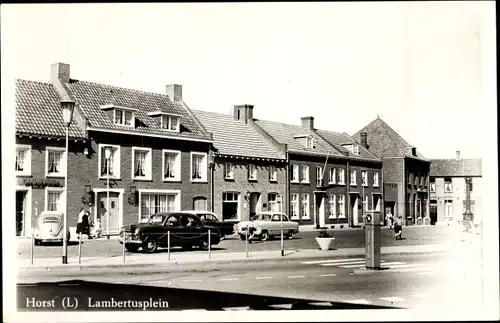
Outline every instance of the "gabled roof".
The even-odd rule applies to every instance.
[[[254,119],[254,122],[277,141],[282,144],[287,144],[288,150],[293,153],[312,155],[317,155],[326,156],[327,154],[332,157],[347,157],[340,152],[312,131],[301,126],[292,125],[264,120]],[[314,140],[314,148],[305,148],[295,137],[301,135],[310,135]]]
[[[359,145],[359,155],[354,154],[349,150],[342,145],[357,143],[354,139],[345,133],[336,132],[324,130],[317,129],[316,132],[324,139],[329,143],[335,147],[340,151],[344,153],[349,153],[349,158],[356,159],[368,160],[373,161],[382,161],[374,155],[361,145]]]
[[[482,159],[431,159],[430,169],[429,176],[436,177],[471,176],[482,176]]]
[[[217,150],[217,154],[225,155],[263,158],[274,159],[285,159],[284,151],[280,152],[273,148],[266,138],[255,130],[253,126],[234,119],[231,115],[203,111],[193,110],[194,114],[207,130],[213,133],[214,145]]]
[[[60,103],[61,99],[57,91],[52,84],[19,79],[16,80],[15,103],[16,107],[15,116],[15,129],[17,134],[32,135],[52,137],[65,137],[66,133],[66,126],[64,125]],[[85,134],[84,132],[73,119],[69,129],[69,137],[73,139],[85,139]]]
[[[370,151],[379,158],[394,157],[410,157],[427,161],[427,159],[417,150],[417,156],[413,156],[411,149],[413,146],[406,141],[393,129],[379,117],[377,118],[352,136],[359,144],[361,141],[361,132],[367,132],[367,141]]]
[[[118,130],[132,130],[126,126],[115,125],[107,113],[99,107],[110,104],[114,105],[137,109],[136,116],[136,126],[133,130],[134,132],[162,135],[168,135],[174,137],[184,137],[210,140],[210,136],[202,127],[191,114],[188,108],[181,102],[173,102],[167,95],[136,90],[72,79],[70,79],[70,83],[65,83],[79,105],[83,113],[88,120],[91,127]],[[180,124],[180,133],[162,130],[154,118],[148,115],[148,113],[157,111],[181,115]]]

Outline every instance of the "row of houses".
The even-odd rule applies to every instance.
[[[403,216],[407,225],[429,224],[429,177],[430,163],[382,120],[378,118],[354,135],[317,129],[312,116],[303,117],[298,126],[255,118],[253,105],[235,105],[231,114],[222,114],[190,109],[182,99],[182,85],[167,85],[164,95],[71,79],[69,64],[57,63],[52,65],[50,81],[46,83],[16,79],[16,230],[18,235],[29,235],[37,215],[44,210],[68,210],[69,226],[75,226],[80,208],[85,207],[91,211],[93,220],[100,219],[105,232],[116,233],[121,226],[145,219],[156,212],[193,209],[214,211],[223,221],[242,221],[262,210],[284,211],[301,224],[320,226],[335,224],[353,227],[362,227],[364,214],[371,209]],[[69,132],[70,141],[67,161],[65,157],[65,131],[60,100],[74,100],[75,110]]]

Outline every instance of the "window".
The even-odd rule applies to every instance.
[[[100,144],[99,147],[99,171],[100,169],[99,178],[105,178],[109,175],[110,178],[120,178],[120,146],[112,145],[104,145]],[[110,149],[110,155],[109,159],[106,159],[106,149]]]
[[[359,145],[357,144],[343,144],[342,146],[346,149],[350,151],[351,153],[355,154],[359,154]]]
[[[208,213],[206,214],[200,214],[199,217],[202,222],[218,222],[218,220],[216,216],[212,214]]]
[[[345,196],[343,195],[338,195],[337,201],[338,199],[338,204],[337,212],[338,218],[345,218]]]
[[[305,165],[302,165],[301,168],[301,182],[304,183],[309,183],[309,166]]]
[[[290,211],[291,219],[295,219],[298,220],[299,218],[299,206],[298,204],[299,194],[293,193],[291,195],[291,207]]]
[[[424,184],[425,176],[421,176],[420,179],[420,186],[424,186]]]
[[[332,168],[329,169],[329,183],[334,184],[336,183],[336,169],[332,167]]]
[[[177,194],[173,193],[172,194],[164,193],[144,193],[140,192],[141,196],[140,201],[141,204],[140,209],[140,220],[147,220],[153,215],[159,212],[171,212],[178,211],[176,202]]]
[[[380,211],[381,202],[381,196],[380,196],[377,194],[376,194],[372,196],[373,206],[374,210],[376,211]]]
[[[320,166],[316,166],[316,186],[322,186],[323,182],[323,168]]]
[[[430,192],[432,192],[432,193],[436,192],[436,183],[434,178],[430,179]]]
[[[294,136],[294,139],[299,140],[299,141],[302,145],[304,148],[308,148],[310,149],[314,148],[314,138],[310,135],[298,135]]]
[[[207,181],[207,154],[203,153],[191,152],[191,179],[192,181],[205,182]]]
[[[274,182],[277,181],[277,171],[276,166],[272,165],[270,166],[269,167],[269,180]]]
[[[330,194],[332,195],[329,195],[328,210],[328,215],[330,219],[335,218],[337,217],[336,210],[336,197],[334,194]]]
[[[362,185],[364,186],[368,186],[368,175],[366,170],[362,170],[364,171],[361,171],[362,181]]]
[[[374,171],[373,178],[373,187],[379,187],[379,173],[377,170],[375,173]]]
[[[167,150],[162,150],[163,158],[163,166],[162,164],[163,170],[162,169],[163,176],[163,181],[181,181],[181,151]]]
[[[135,112],[121,109],[114,108],[114,122],[116,125],[133,126],[134,126],[135,122]]]
[[[420,182],[419,177],[419,175],[415,175],[414,184],[415,188],[416,187],[418,186]]]
[[[475,202],[476,201],[472,200],[470,201],[471,205],[470,203],[470,209],[471,213],[475,214],[476,213],[475,210]],[[463,200],[463,209],[462,214],[464,214],[465,213],[467,209],[466,204],[466,200]]]
[[[446,218],[452,218],[453,216],[453,201],[451,200],[445,200],[445,211],[444,213]]]
[[[276,193],[269,193],[268,196],[268,210],[274,212],[279,212],[278,205],[278,198]]]
[[[345,185],[345,170],[341,168],[339,169],[338,170],[337,176],[338,174],[337,183],[340,185]]]
[[[257,180],[257,169],[255,165],[253,164],[249,164],[248,167],[248,179],[251,180]]]
[[[363,198],[363,207],[364,211],[368,211],[369,210],[368,201],[368,197],[366,194]]]
[[[357,185],[356,180],[356,172],[355,170],[351,170],[350,175],[350,185],[355,186]]]
[[[234,179],[234,166],[232,163],[228,162],[227,161],[224,165],[224,178],[227,179]]]
[[[301,211],[302,219],[307,220],[305,219],[310,219],[309,212],[309,194],[302,194],[301,207]]]
[[[311,136],[307,136],[306,139],[306,148],[308,148],[312,149],[314,146],[314,140]]]
[[[444,181],[444,192],[447,193],[452,193],[453,191],[453,187],[451,178],[445,178]]]
[[[63,202],[63,195],[64,189],[62,188],[53,188],[47,187],[45,191],[45,210],[48,211],[59,211],[64,212],[63,208],[64,206],[62,202]]]
[[[411,185],[413,181],[413,175],[410,173],[408,176],[408,184],[407,182],[408,186],[412,186]]]
[[[292,180],[290,181],[295,182],[299,182],[299,165],[294,165],[296,164],[292,165]]]
[[[16,175],[27,176],[31,176],[31,146],[29,145],[17,145],[16,148],[16,158],[15,167]]]
[[[45,161],[46,168],[46,177],[60,177],[65,176],[66,171],[65,166],[65,148],[55,147],[46,147],[46,163]]]
[[[161,118],[161,129],[166,130],[174,131],[178,132],[180,127],[179,124],[180,118],[176,116],[164,115],[162,115]]]
[[[200,196],[202,197],[197,197],[193,198],[193,210],[200,211],[204,211],[208,210],[207,201],[207,199],[208,198]]]
[[[132,152],[133,156],[132,161],[132,179],[137,179],[152,180],[152,171],[151,173],[152,165],[151,161],[152,149],[150,148],[132,147]]]
[[[223,221],[232,220],[237,221],[235,220],[239,220],[239,193],[235,192],[225,192],[223,194],[222,217]]]

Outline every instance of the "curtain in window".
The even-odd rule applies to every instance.
[[[60,210],[60,204],[59,206],[60,198],[60,192],[49,192],[48,195],[47,199],[48,199],[47,203],[47,207],[48,211],[56,211]]]
[[[178,119],[175,117],[171,117],[171,124],[170,126],[171,130],[176,131],[177,129],[177,125]]]
[[[16,171],[23,171],[24,169],[25,155],[25,151],[23,150],[17,150],[16,159]]]
[[[143,151],[136,151],[135,154],[135,176],[141,176],[141,177],[146,175],[146,155],[147,153]]]
[[[119,110],[115,110],[115,124],[123,124],[123,111]]]
[[[105,151],[106,147],[102,147],[101,150],[101,176],[107,176],[108,174],[108,168],[109,170],[109,174],[110,176],[114,176],[114,166],[113,168],[115,155],[117,151],[117,149],[116,148],[112,148],[111,153],[109,160],[106,159]]]
[[[175,176],[174,170],[175,166],[175,155],[166,153],[165,158],[165,175],[164,173],[165,178],[174,178]]]
[[[159,206],[158,211],[161,212],[167,212],[167,195],[159,195]]]
[[[49,152],[48,160],[49,166],[48,172],[51,173],[58,173],[59,171],[60,166],[59,168],[61,154],[56,152]]]
[[[166,211],[169,212],[174,212],[175,210],[175,195],[166,195]]]
[[[195,179],[201,179],[201,169],[202,157],[198,156],[193,156],[193,170],[192,178]]]
[[[130,111],[126,111],[124,112],[125,116],[125,125],[132,125],[132,112]]]
[[[146,194],[142,194],[141,197],[141,219],[148,219],[150,215],[150,195]]]

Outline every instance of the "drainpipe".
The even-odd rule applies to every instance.
[[[353,226],[352,211],[351,206],[350,187],[350,160],[351,159],[347,158],[347,164],[345,178],[347,190],[347,195],[346,204],[349,206],[347,207],[348,213],[348,224],[351,228]],[[349,153],[347,153],[347,156],[349,156]]]
[[[290,181],[289,177],[291,176],[289,175],[290,165],[289,155],[286,143],[284,146],[285,148],[286,167],[285,182],[285,189],[286,203],[285,200],[282,202],[287,204],[285,208],[284,206],[285,215],[286,213],[289,217],[290,215],[290,209],[289,211],[290,203]]]
[[[381,207],[382,223],[384,223],[385,217],[385,191],[384,176],[383,155],[381,158],[382,162],[382,166],[380,170],[380,174],[381,173],[379,186],[381,187]]]
[[[210,165],[211,171],[211,177],[210,190],[211,208],[211,212],[214,212],[214,177],[215,161],[215,157],[213,151],[211,151],[211,167]],[[222,218],[222,213],[221,216]]]

